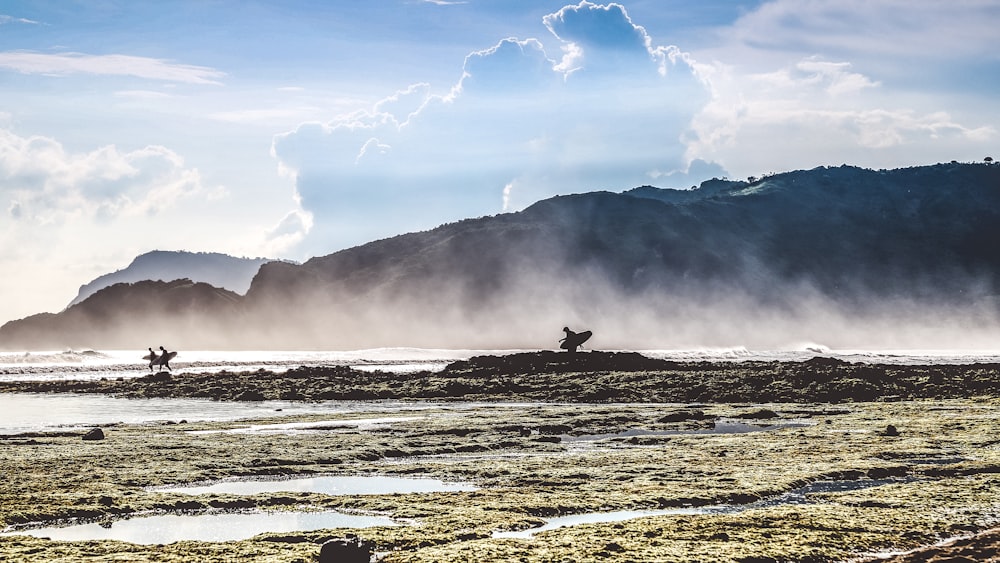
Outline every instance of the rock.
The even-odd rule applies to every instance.
[[[320,563],[370,563],[372,552],[371,546],[367,542],[363,542],[355,537],[353,538],[340,538],[330,540],[323,544],[320,551],[319,560]]]
[[[667,413],[660,418],[657,422],[665,423],[682,422],[691,420],[694,421],[709,419],[714,417],[710,415],[706,415],[703,410],[693,410],[687,409],[685,410],[678,410]]]
[[[774,411],[766,408],[762,408],[757,410],[737,415],[736,418],[753,420],[770,419],[777,418],[779,415]]]
[[[164,382],[171,381],[172,377],[171,373],[164,371],[159,372],[155,373],[144,376],[144,380],[151,382]]]
[[[900,434],[898,430],[895,426],[890,424],[891,425],[888,425],[884,433],[885,436],[899,436]]]
[[[105,435],[101,428],[94,428],[86,433],[82,438],[85,441],[96,441],[105,439]]]
[[[266,400],[266,397],[259,391],[255,389],[249,389],[240,393],[234,397],[234,401],[257,402]]]

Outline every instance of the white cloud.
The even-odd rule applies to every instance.
[[[107,55],[92,55],[70,52],[66,53],[50,54],[27,51],[0,51],[0,67],[26,74],[66,75],[71,74],[84,74],[114,76],[128,76],[163,81],[212,85],[218,85],[226,73],[207,67],[174,63],[165,60],[117,54]]]
[[[312,228],[313,224],[312,214],[302,210],[293,210],[288,213],[274,226],[265,230],[264,235],[264,242],[260,247],[266,256],[278,256],[283,255],[296,246],[302,241]]]
[[[695,75],[687,57],[674,46],[654,46],[643,28],[634,25],[622,6],[615,4],[604,6],[583,2],[546,17],[544,23],[554,34],[547,43],[537,38],[505,38],[490,47],[468,54],[456,84],[437,93],[430,84],[411,85],[373,105],[372,109],[344,115],[325,123],[304,123],[293,131],[276,136],[271,150],[282,169],[294,173],[303,208],[316,215],[309,251],[320,254],[394,233],[432,227],[447,221],[517,209],[551,195],[600,189],[627,189],[649,182],[647,171],[686,168],[680,137],[708,96],[704,85]],[[548,51],[562,53],[557,61]]]
[[[511,195],[514,188],[515,184],[514,182],[508,182],[504,187],[502,191],[502,206],[501,211],[506,212],[510,211],[510,205]]]
[[[1000,20],[1000,7],[993,1],[966,0],[959,3],[843,0],[773,0],[744,15],[732,25],[717,32],[722,42],[693,55],[698,59],[693,65],[712,93],[712,100],[696,116],[687,137],[687,158],[718,162],[738,176],[841,163],[883,168],[968,158],[982,151],[977,145],[996,137],[996,111],[970,111],[970,101],[992,99],[989,84],[970,70],[989,61],[998,62],[995,29]],[[944,83],[962,78],[967,86]]]
[[[60,223],[71,217],[91,217],[105,221],[119,215],[155,214],[161,209],[175,205],[180,200],[204,192],[198,171],[186,168],[180,155],[163,147],[155,146],[124,152],[111,145],[84,153],[69,153],[54,139],[39,136],[21,137],[8,130],[0,130],[0,197],[16,203],[18,214],[22,219],[42,224]]]
[[[960,157],[997,132],[991,127],[963,125],[947,111],[924,111],[893,106],[893,96],[875,80],[852,71],[849,63],[824,61],[810,56],[789,67],[766,73],[739,75],[732,68],[719,65],[704,74],[712,84],[713,100],[694,118],[688,141],[687,158],[719,162],[739,176],[822,165],[846,163],[877,168],[951,160]]]
[[[38,25],[39,22],[32,20],[24,18],[14,17],[13,16],[0,14],[0,25],[11,24],[25,24]]]
[[[945,57],[980,55],[997,58],[996,24],[1000,14],[1000,8],[994,0],[958,0],[951,2],[932,0],[881,0],[877,2],[866,0],[773,0],[748,13],[737,21],[727,33],[739,42],[758,51],[766,50],[802,53],[821,53],[831,56],[850,54],[878,58],[932,59]]]

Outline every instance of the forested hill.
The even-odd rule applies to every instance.
[[[349,348],[385,346],[470,347],[552,347],[564,324],[595,328],[594,345],[615,347],[747,344],[835,338],[849,332],[858,339],[923,325],[926,337],[950,325],[995,331],[1000,290],[1000,166],[953,163],[903,169],[878,171],[846,166],[782,173],[750,182],[711,180],[692,190],[663,190],[646,186],[621,193],[597,192],[550,198],[519,212],[468,220],[377,241],[297,264],[263,263],[244,297],[237,296],[238,320],[229,332],[245,346]],[[0,346],[10,347],[19,332],[17,321],[0,328]],[[79,328],[62,327],[58,315],[48,321],[55,336]],[[218,319],[237,318],[229,298]]]

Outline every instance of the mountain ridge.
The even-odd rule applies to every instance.
[[[263,263],[231,314],[225,306],[212,322],[237,315],[240,323],[227,329],[239,347],[355,348],[406,345],[432,347],[546,347],[560,326],[582,324],[595,329],[594,346],[761,345],[795,341],[862,343],[963,342],[957,328],[971,328],[978,339],[1000,335],[1000,166],[952,163],[890,170],[872,170],[846,166],[788,172],[750,181],[712,180],[691,191],[640,187],[620,193],[593,192],[548,198],[518,212],[458,221],[425,231],[391,237],[297,263]],[[9,346],[18,325],[0,327],[0,346]],[[205,347],[194,341],[183,346]]]
[[[236,257],[216,252],[199,252],[154,250],[139,255],[126,267],[98,277],[80,287],[77,295],[67,306],[71,306],[81,302],[101,289],[119,283],[131,283],[148,280],[156,280],[169,281],[177,279],[189,279],[206,283],[242,294],[248,290],[253,277],[261,265],[276,259],[258,257],[258,258]]]

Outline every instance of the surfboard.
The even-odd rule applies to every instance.
[[[592,336],[592,332],[588,330],[570,335],[561,343],[560,348],[565,349],[570,349],[578,347],[588,340]]]
[[[157,359],[158,357],[157,355],[153,354],[148,354],[142,357],[143,360],[151,361]]]
[[[173,352],[168,352],[158,358],[160,359],[158,360],[161,365],[166,362],[170,361],[172,359],[177,356],[177,352],[175,351]]]

